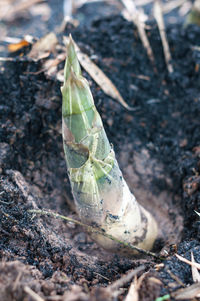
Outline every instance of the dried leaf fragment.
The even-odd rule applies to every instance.
[[[58,42],[56,35],[52,31],[37,41],[33,46],[28,56],[29,57],[35,60],[38,60],[44,58],[48,56],[50,52],[54,50],[56,45]]]

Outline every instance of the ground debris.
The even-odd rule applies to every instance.
[[[49,33],[40,39],[34,44],[33,45],[31,50],[28,54],[28,57],[37,61],[38,60],[48,57],[52,51],[53,52],[55,49],[55,47],[58,42],[56,35],[52,32]]]
[[[193,282],[195,283],[196,282],[200,282],[200,275],[196,266],[192,265],[191,267],[192,273]],[[196,263],[194,259],[194,256],[192,251],[191,254],[191,259],[192,263]]]
[[[144,19],[142,14],[136,7],[133,1],[125,0],[122,1],[125,7],[125,12],[124,16],[129,20],[132,20],[136,27],[137,27],[138,33],[142,42],[143,45],[151,62],[154,67],[155,72],[157,72],[157,70],[155,66],[155,60],[152,48],[149,41],[148,37],[145,30],[145,23],[143,19]]]
[[[171,54],[166,34],[165,26],[163,17],[162,8],[160,0],[155,0],[154,5],[154,16],[157,22],[161,38],[162,41],[164,54],[167,67],[169,73],[172,73],[173,71],[173,67],[171,62],[172,58],[171,59]]]
[[[185,300],[192,299],[196,297],[200,294],[200,283],[195,283],[197,284],[194,284],[188,287],[180,289],[171,294],[172,297],[176,300]]]

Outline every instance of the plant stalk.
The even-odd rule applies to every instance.
[[[136,200],[134,196],[130,191],[123,177],[116,160],[114,151],[109,142],[105,132],[101,118],[95,106],[93,98],[88,83],[81,73],[81,69],[76,54],[73,40],[70,38],[64,72],[64,84],[61,89],[63,98],[62,111],[62,131],[64,150],[68,171],[77,212],[84,223],[101,228],[107,234],[115,237],[121,241],[125,242],[146,250],[151,250],[157,236],[157,225],[155,220],[150,213],[145,210]],[[97,233],[91,235],[94,240],[104,248],[113,252],[127,252],[122,245],[103,236]]]

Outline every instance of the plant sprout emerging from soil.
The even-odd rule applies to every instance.
[[[74,199],[77,212],[84,223],[90,225],[96,226],[102,229],[106,234],[114,236],[120,240],[146,250],[150,250],[153,246],[158,232],[156,222],[150,213],[145,210],[142,206],[138,204],[134,196],[130,191],[123,177],[116,160],[114,151],[107,138],[102,122],[101,118],[94,104],[94,101],[87,81],[82,75],[73,40],[70,36],[70,40],[67,50],[67,57],[64,72],[64,84],[61,89],[63,98],[62,111],[62,132],[65,156]],[[92,233],[92,238],[105,249],[115,252],[126,252],[121,245],[100,234]]]

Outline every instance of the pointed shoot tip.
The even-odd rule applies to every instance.
[[[67,54],[71,62],[72,62],[72,60],[76,58],[77,60],[77,57],[75,47],[75,43],[73,39],[71,33],[69,36],[69,42],[67,46]]]
[[[69,35],[69,43],[72,42],[73,43],[74,42],[72,36],[71,32]]]
[[[65,82],[66,82],[68,78],[71,71],[72,69],[76,76],[82,75],[81,74],[81,70],[80,66],[76,52],[75,45],[75,43],[72,38],[71,33],[69,36],[69,42],[67,46],[67,56],[64,71],[64,76]]]

